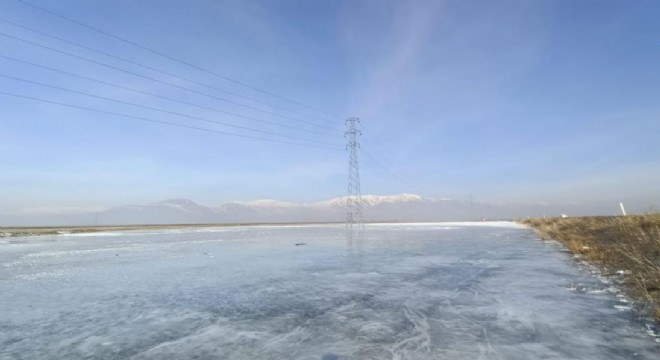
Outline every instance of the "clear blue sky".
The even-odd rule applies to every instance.
[[[660,203],[660,1],[320,1],[28,0],[37,5],[217,73],[337,115],[334,119],[188,67],[51,15],[15,0],[0,0],[0,18],[256,100],[242,99],[98,54],[0,21],[0,32],[165,81],[305,121],[301,122],[230,104],[77,59],[0,35],[0,54],[152,93],[297,128],[293,129],[260,123],[124,90],[0,58],[0,74],[232,124],[335,144],[336,150],[272,143],[160,125],[0,95],[0,212],[97,208],[185,197],[209,205],[231,200],[270,198],[295,201],[310,201],[345,195],[348,157],[343,147],[343,117],[359,116],[370,134],[362,137],[363,146],[387,171],[362,154],[362,190],[370,194],[416,193],[426,197],[468,199],[471,193],[476,201],[557,202],[629,201],[642,208]],[[107,101],[0,77],[0,91],[187,125],[273,138],[268,136]],[[310,125],[328,125],[335,130]]]

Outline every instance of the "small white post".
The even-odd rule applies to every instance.
[[[620,208],[623,216],[627,216],[624,206],[624,205],[621,201],[620,204]]]

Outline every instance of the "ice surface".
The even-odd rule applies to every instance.
[[[0,359],[336,359],[658,359],[660,346],[625,303],[593,274],[560,249],[558,244],[539,241],[531,230],[503,222],[497,223],[392,224],[368,225],[363,232],[346,232],[343,226],[282,226],[198,229],[158,232],[134,232],[29,238],[21,242],[0,245]]]

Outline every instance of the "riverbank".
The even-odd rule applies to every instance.
[[[15,237],[34,236],[47,235],[68,234],[85,233],[106,232],[119,231],[142,230],[159,230],[173,229],[185,227],[208,227],[229,226],[227,225],[216,225],[136,225],[114,226],[76,226],[68,227],[64,226],[44,227],[0,227],[0,238],[5,237]]]
[[[272,225],[277,225],[281,226],[290,225],[300,225],[300,223],[280,223],[276,224],[264,223],[251,223],[247,224],[163,224],[141,225],[126,225],[94,226],[64,226],[42,227],[0,227],[0,238],[49,235],[66,234],[89,233],[106,232],[129,231],[148,230],[171,230],[187,228],[213,228],[220,227]]]
[[[543,240],[551,239],[561,242],[570,251],[582,259],[597,266],[606,275],[617,275],[623,278],[628,295],[637,302],[641,311],[660,321],[660,213],[637,216],[553,218],[524,220],[520,222],[535,229]]]

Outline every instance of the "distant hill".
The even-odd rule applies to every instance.
[[[305,203],[297,203],[266,199],[262,200],[229,202],[216,205],[203,205],[188,199],[172,199],[148,204],[121,206],[94,213],[86,213],[36,216],[16,216],[0,218],[0,225],[34,226],[39,225],[95,225],[171,224],[234,223],[324,222],[340,222],[345,220],[347,197],[340,197],[328,200]],[[396,195],[363,195],[365,221],[457,221],[491,219],[511,219],[521,217],[557,216],[561,213],[574,214],[588,213],[589,209],[581,208],[577,205],[564,205],[511,203],[491,204],[448,199],[432,199],[413,194],[400,194]]]
[[[125,206],[109,209],[98,214],[99,221],[104,224],[133,224],[144,223],[157,224],[180,223],[252,223],[289,222],[330,222],[343,221],[345,216],[347,197],[342,197],[323,201],[307,203],[296,203],[273,200],[261,200],[242,202],[229,202],[214,206],[205,206],[186,199],[173,199],[150,204]],[[363,197],[365,215],[374,220],[410,220],[421,216],[427,219],[432,219],[434,215],[422,216],[425,212],[433,209],[425,209],[431,204],[435,204],[434,200],[423,198],[417,195],[402,194],[389,196],[367,195]]]

